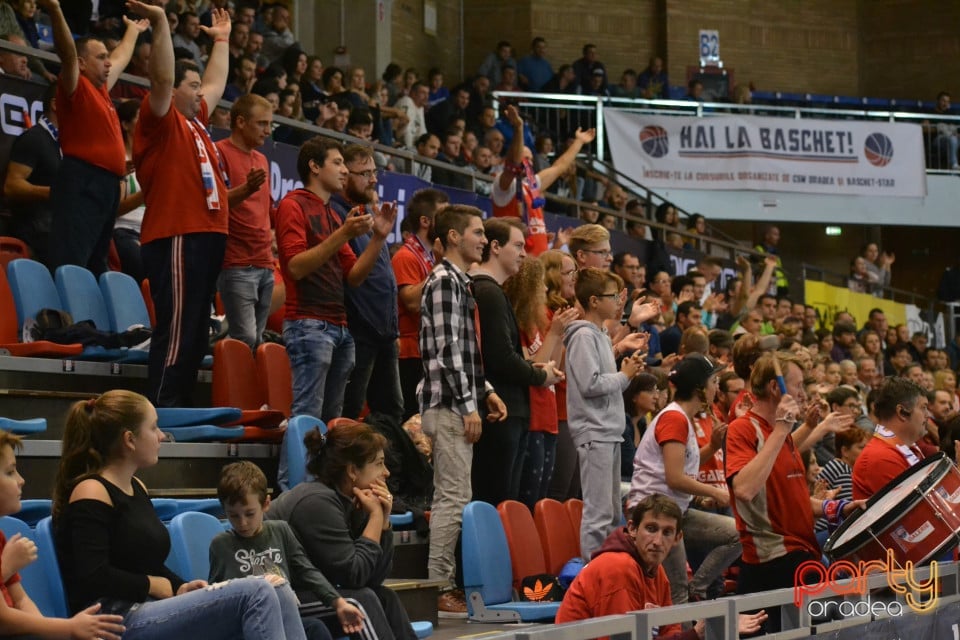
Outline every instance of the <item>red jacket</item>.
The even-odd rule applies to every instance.
[[[569,587],[556,617],[556,624],[609,615],[624,614],[630,611],[663,607],[672,605],[669,582],[662,566],[657,566],[653,577],[644,573],[634,541],[629,537],[624,527],[611,534]],[[680,624],[660,626],[658,640],[686,640],[698,638],[693,629],[681,633]]]

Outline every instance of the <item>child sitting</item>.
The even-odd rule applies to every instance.
[[[259,467],[247,460],[226,465],[221,473],[217,495],[234,530],[218,534],[210,544],[210,582],[253,575],[265,575],[268,581],[289,581],[295,591],[310,591],[323,603],[333,608],[345,633],[359,633],[363,628],[363,612],[341,596],[319,570],[311,563],[287,522],[280,520],[264,521],[264,514],[270,507],[270,498],[267,494],[267,479]],[[302,620],[309,640],[331,640],[331,634],[320,619],[307,617]]]
[[[85,640],[100,638],[118,640],[124,630],[122,616],[96,614],[100,609],[99,603],[91,606],[69,619],[45,618],[23,588],[18,571],[37,560],[37,548],[33,541],[18,534],[12,536],[8,541],[0,531],[0,631],[0,637],[20,636],[24,634],[45,638],[75,638]],[[17,470],[15,451],[21,447],[21,437],[0,430],[0,516],[10,515],[21,511],[20,497],[24,481]]]

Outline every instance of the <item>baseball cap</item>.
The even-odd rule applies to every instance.
[[[669,380],[681,395],[693,391],[698,388],[705,387],[710,377],[723,370],[724,366],[716,366],[706,357],[697,352],[686,357],[676,364],[668,376]]]

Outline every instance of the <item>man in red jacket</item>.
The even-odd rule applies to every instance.
[[[642,499],[635,507],[627,526],[611,534],[569,587],[556,617],[556,623],[562,623],[638,610],[671,606],[670,585],[661,564],[671,550],[682,538],[681,524],[682,514],[675,502],[660,494],[653,494]],[[682,632],[679,624],[660,626],[657,637],[661,640],[691,640],[704,638],[705,623],[701,620],[691,629]],[[767,618],[764,611],[749,615],[739,615],[739,633],[754,633]]]

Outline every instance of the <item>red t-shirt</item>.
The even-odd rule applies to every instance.
[[[877,493],[915,462],[924,457],[916,448],[909,448],[915,459],[911,462],[897,447],[896,442],[889,442],[885,439],[874,435],[866,445],[855,463],[852,474],[852,494],[854,500],[868,499]]]
[[[392,259],[392,265],[399,290],[406,286],[417,286],[424,282],[429,274],[428,268],[409,246],[403,245],[394,255]],[[419,342],[420,316],[419,310],[412,314],[398,298],[398,307],[399,359],[420,358]]]
[[[209,232],[227,234],[229,214],[226,186],[221,176],[218,151],[208,136],[202,136],[205,151],[212,164],[219,201],[219,209],[211,210],[207,203],[207,193],[203,184],[196,140],[193,130],[185,118],[172,103],[167,113],[161,119],[154,115],[150,107],[149,98],[144,98],[134,136],[134,160],[138,179],[144,193],[146,207],[141,230],[141,243],[185,234]],[[207,104],[203,101],[197,119],[205,128],[208,120]]]
[[[254,266],[262,268],[272,268],[273,262],[270,211],[271,201],[270,197],[269,166],[266,157],[257,150],[246,152],[235,145],[228,137],[215,144],[220,151],[231,185],[238,186],[246,183],[248,173],[254,169],[262,169],[267,173],[268,179],[254,194],[229,210],[229,231],[226,246],[223,268]]]
[[[726,479],[730,488],[731,502],[743,551],[743,561],[752,564],[760,564],[799,550],[819,557],[820,549],[814,534],[814,521],[803,463],[791,437],[787,437],[776,457],[773,467],[762,489],[750,502],[744,502],[736,498],[732,488],[735,475],[755,457],[774,428],[763,418],[751,411],[729,424],[726,446]]]
[[[298,189],[288,193],[281,201],[277,211],[277,240],[283,276],[286,288],[285,319],[319,319],[341,326],[347,326],[344,292],[345,276],[358,260],[347,242],[323,265],[299,280],[294,280],[287,269],[290,259],[303,252],[322,243],[341,225],[340,217],[316,195],[305,189]]]
[[[0,592],[2,592],[3,598],[8,607],[14,608],[15,604],[9,591],[9,587],[21,581],[20,577],[18,573],[14,573],[6,582],[0,584]],[[0,553],[1,555],[6,543],[6,539],[4,533],[0,530]]]
[[[119,119],[105,85],[98,88],[87,78],[80,73],[76,89],[72,95],[67,95],[58,83],[56,96],[60,146],[64,156],[74,157],[104,169],[120,177],[126,173],[126,154]]]
[[[542,208],[533,208],[533,194],[525,181],[523,185],[524,209],[527,213],[526,220],[528,233],[525,242],[526,253],[534,258],[548,249],[548,236]],[[494,217],[514,217],[523,218],[519,204],[516,198],[516,183],[512,181],[510,190],[502,190],[499,185],[499,179],[494,179],[491,197]],[[539,177],[536,184],[539,189]]]
[[[712,456],[705,459],[701,458],[697,480],[703,483],[726,488],[723,451],[719,448]],[[713,421],[710,416],[698,415],[693,419],[698,446],[702,448],[708,444],[711,438],[713,429]]]
[[[672,606],[670,584],[662,565],[657,567],[656,573],[652,578],[645,575],[636,560],[625,552],[605,552],[595,557],[582,569],[565,594],[555,620],[557,624],[611,615],[624,614],[631,611]],[[657,636],[662,639],[680,632],[680,625],[660,625]]]
[[[558,424],[556,394],[550,387],[536,386],[529,386],[530,412],[529,432],[543,432],[553,434],[558,434]],[[533,336],[528,335],[525,331],[521,331],[520,336],[521,344],[529,353],[531,357],[535,355],[543,345],[540,332],[536,331]]]

